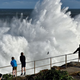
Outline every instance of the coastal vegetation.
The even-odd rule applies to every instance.
[[[14,77],[10,74],[4,74],[2,78],[2,80],[12,80],[13,78]]]
[[[63,71],[52,69],[50,70],[44,70],[39,72],[37,76],[36,74],[36,78],[35,76],[34,80],[75,80],[70,76],[69,75],[67,72],[68,71]]]
[[[39,73],[31,75],[26,75],[25,78],[20,78],[20,76],[13,78],[12,75],[8,74],[10,75],[7,74],[3,75],[3,80],[75,80],[70,76],[69,75],[67,71],[65,71],[57,70],[53,68],[50,70],[46,69],[39,72]]]

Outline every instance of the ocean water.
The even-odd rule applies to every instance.
[[[13,17],[15,17],[19,19],[20,17],[21,19],[21,15],[23,15],[23,19],[27,18],[25,17],[30,17],[31,13],[32,13],[33,9],[0,9],[0,19],[5,20],[3,21],[7,20],[5,21],[10,22]]]
[[[69,9],[67,10],[71,12],[71,15],[70,15],[72,18],[80,14],[80,9]]]
[[[10,20],[14,17],[19,18],[21,18],[21,13],[23,15],[23,19],[27,18],[25,17],[30,17],[34,9],[0,9],[0,19],[6,20]],[[71,15],[71,17],[75,17],[75,16],[80,14],[80,9],[68,9],[66,12],[70,11],[71,13],[70,17]]]
[[[43,2],[41,3],[38,2],[35,7],[34,10],[30,10],[30,12],[27,11],[29,10],[0,10],[0,67],[8,65],[10,65],[11,57],[14,56],[17,61],[17,63],[20,63],[20,59],[19,59],[21,51],[22,53],[23,51],[26,57],[26,61],[28,61],[46,58],[47,57],[52,57],[60,55],[67,54],[74,52],[77,47],[79,46],[80,40],[80,16],[78,15],[75,17],[71,17],[71,13],[69,10],[67,13],[68,8],[65,8],[61,9],[61,4],[60,0],[43,0]],[[4,75],[4,73],[8,73],[12,71],[12,69],[11,68],[7,68],[5,69],[0,69],[0,73],[1,71]],[[65,60],[64,56],[63,58],[57,59],[53,59],[52,63],[53,62],[59,61],[62,60],[66,61]],[[74,58],[77,57],[77,54],[71,56],[69,56],[68,59]],[[27,68],[30,67],[32,67],[33,63],[31,64],[27,64]],[[42,63],[38,62],[36,65],[36,66]],[[42,64],[50,62],[48,61],[44,62]],[[36,72],[40,70],[38,69],[36,69]],[[47,55],[47,52],[49,52],[49,55]],[[17,68],[20,69],[20,66]],[[57,65],[59,65],[58,63]]]

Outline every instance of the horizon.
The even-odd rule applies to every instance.
[[[33,8],[0,8],[1,9],[35,9]],[[68,8],[71,9],[80,9],[80,8]]]

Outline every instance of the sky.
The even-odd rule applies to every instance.
[[[75,9],[80,9],[80,0],[61,0],[62,4],[62,7],[68,7],[72,9],[72,8]]]
[[[39,0],[0,0],[0,8],[13,8],[16,9],[14,8],[20,9],[18,8],[27,9],[34,9],[35,5]],[[62,4],[62,7],[77,8],[80,9],[80,0],[61,0]]]

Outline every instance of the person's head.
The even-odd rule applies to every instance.
[[[25,55],[23,54],[25,53],[21,52],[21,56]]]
[[[2,74],[0,72],[0,80],[2,79]]]
[[[10,58],[13,60],[14,60],[14,57]]]

